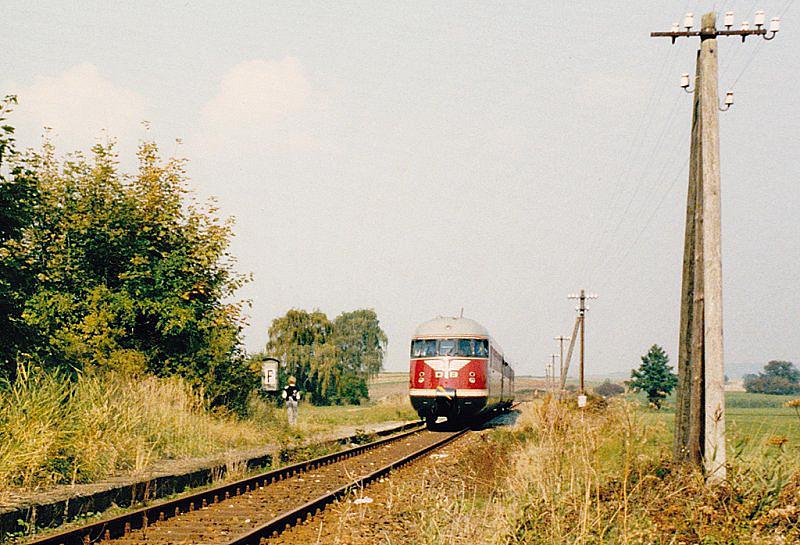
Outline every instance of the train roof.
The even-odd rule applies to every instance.
[[[413,337],[441,337],[445,336],[462,337],[476,336],[479,337],[488,337],[490,336],[486,328],[474,320],[468,318],[458,317],[445,317],[441,316],[425,322],[418,326]]]

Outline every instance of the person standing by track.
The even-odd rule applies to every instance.
[[[296,380],[294,376],[289,376],[288,383],[281,392],[282,397],[285,401],[287,410],[287,417],[289,425],[295,425],[296,423],[298,411],[298,403],[301,396],[301,393],[296,386]]]

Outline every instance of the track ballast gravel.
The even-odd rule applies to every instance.
[[[491,532],[491,511],[469,506],[489,502],[498,491],[508,465],[507,445],[500,445],[490,439],[489,430],[471,433],[393,472],[385,478],[334,503],[312,519],[289,529],[275,537],[262,541],[262,545],[393,545],[429,542],[456,544],[469,544],[484,543]]]
[[[424,430],[417,433],[368,451],[362,454],[313,469],[250,491],[204,506],[196,506],[195,510],[161,521],[154,521],[146,528],[132,531],[125,536],[102,542],[117,545],[143,545],[147,544],[172,545],[185,544],[202,545],[222,544],[267,522],[282,513],[298,507],[326,493],[337,489],[396,460],[400,459],[420,449],[433,444],[454,433]]]

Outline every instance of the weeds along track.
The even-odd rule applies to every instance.
[[[33,541],[28,545],[80,545],[94,543],[113,545],[158,544],[207,544],[234,545],[255,544],[311,516],[326,505],[357,487],[363,486],[412,460],[461,436],[469,430],[441,431],[415,429],[391,437],[217,487],[134,511],[114,518]]]

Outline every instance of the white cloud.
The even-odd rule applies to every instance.
[[[75,149],[87,149],[97,141],[108,136],[119,139],[125,148],[135,143],[134,137],[142,134],[141,122],[146,119],[146,103],[142,96],[131,90],[116,84],[101,74],[93,64],[83,63],[70,67],[57,76],[37,76],[29,86],[6,86],[10,91],[18,95],[19,105],[12,119],[18,129],[19,142],[24,145],[36,145],[44,127],[52,128],[55,142],[62,151],[71,151]]]
[[[266,60],[252,60],[239,63],[226,73],[222,78],[219,92],[203,107],[203,117],[207,120],[228,123],[258,124],[277,120],[282,117],[301,111],[307,106],[311,94],[310,87],[299,61],[291,57],[287,57],[280,61]]]
[[[218,148],[225,145],[254,149],[287,151],[312,147],[316,141],[315,133],[318,120],[314,114],[325,108],[322,96],[314,91],[299,60],[290,56],[280,60],[250,60],[239,63],[222,76],[217,94],[204,105],[201,111],[200,131],[197,139],[203,147]]]

